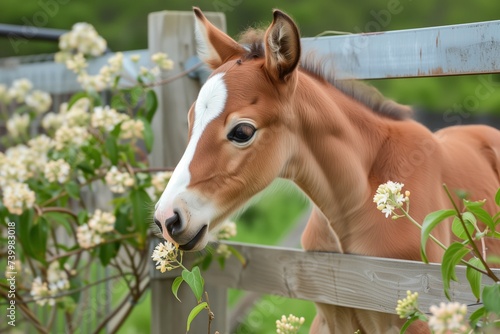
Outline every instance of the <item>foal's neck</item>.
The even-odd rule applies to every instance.
[[[330,222],[332,227],[342,240],[342,229],[346,229],[346,223],[359,217],[359,213],[368,205],[372,205],[373,190],[369,178],[371,169],[379,151],[388,135],[388,125],[386,120],[372,112],[367,106],[342,93],[333,86],[314,79],[306,75],[302,75],[296,93],[295,110],[301,123],[299,127],[300,138],[296,158],[296,169],[290,177],[302,188]]]

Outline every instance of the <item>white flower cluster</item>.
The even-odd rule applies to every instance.
[[[112,213],[104,212],[100,210],[96,210],[93,215],[89,220],[88,223],[82,225],[77,228],[77,240],[80,247],[88,249],[97,245],[105,241],[105,234],[114,230],[114,226],[116,218]]]
[[[165,243],[161,243],[156,246],[152,254],[152,258],[156,263],[156,269],[160,270],[161,273],[172,270],[179,267],[179,264],[182,260],[179,261],[177,258],[179,254],[183,254],[175,246],[175,245],[167,241],[163,242]]]
[[[168,182],[172,176],[173,172],[169,171],[164,171],[166,172],[159,172],[153,175],[152,180],[151,182],[154,189],[157,194],[161,194],[165,189],[168,183]]]
[[[284,314],[280,320],[276,320],[276,333],[279,334],[296,334],[305,321],[304,317],[300,317],[300,318],[297,317],[292,314],[290,314],[287,318]]]
[[[408,290],[407,293],[407,297],[401,300],[398,300],[396,309],[396,313],[403,319],[410,317],[418,311],[418,294],[417,292],[413,293],[412,292]]]
[[[45,178],[50,182],[57,182],[62,184],[68,181],[70,176],[71,168],[69,164],[63,159],[56,160],[52,160],[48,162],[45,166],[44,171]]]
[[[47,304],[53,307],[58,299],[57,295],[69,289],[70,287],[69,278],[67,272],[63,269],[60,268],[59,263],[56,261],[51,263],[47,271],[47,282],[42,281],[42,277],[37,277],[33,280],[30,294],[35,299],[36,303],[42,306]]]
[[[84,145],[87,141],[90,135],[85,127],[76,126],[72,127],[64,125],[57,130],[54,137],[56,144],[55,146],[57,150],[61,150],[68,146],[80,147]]]
[[[389,181],[388,182],[379,186],[373,199],[373,202],[377,204],[377,209],[385,213],[386,218],[393,215],[395,209],[402,208],[403,204],[408,202],[410,193],[407,191],[405,195],[401,194],[402,189],[405,184]]]
[[[131,119],[124,121],[121,123],[121,127],[120,138],[123,139],[139,139],[143,138],[144,127],[144,123],[140,120],[136,120]]]
[[[33,92],[26,96],[25,102],[27,106],[28,106],[33,110],[34,110],[36,114],[40,114],[44,113],[49,110],[52,104],[52,100],[51,96],[47,93],[39,90],[34,90]]]
[[[169,70],[173,69],[174,64],[172,60],[168,58],[168,54],[161,52],[160,52],[153,54],[151,57],[152,62],[154,62],[160,69],[165,70]]]
[[[14,101],[19,104],[24,103],[37,114],[41,114],[49,110],[52,104],[52,99],[49,94],[40,90],[35,90],[31,91],[34,85],[27,79],[23,78],[14,81],[9,89],[4,85],[0,85],[0,102],[8,104]]]
[[[94,107],[94,111],[91,117],[91,123],[92,127],[102,129],[106,131],[112,131],[115,127],[117,125],[122,122],[130,120],[127,115],[120,113],[113,109],[108,106],[102,107]]]
[[[6,103],[10,103],[11,101],[15,101],[18,103],[23,103],[25,100],[28,93],[33,87],[32,82],[27,79],[24,78],[20,79],[14,80],[11,86],[7,91],[7,93],[4,97]]]
[[[27,134],[27,132],[30,122],[30,118],[28,114],[14,114],[12,117],[7,120],[6,127],[9,134],[14,138],[18,138],[22,136]]]
[[[59,47],[62,52],[70,53],[80,53],[84,55],[97,56],[101,55],[106,51],[107,45],[106,41],[100,36],[91,24],[81,22],[73,25],[72,30],[62,35],[59,40]]]
[[[108,172],[105,177],[106,184],[109,186],[111,191],[115,193],[124,193],[127,187],[132,187],[135,183],[133,176],[126,172],[120,172],[116,166],[112,166]]]
[[[231,221],[226,221],[222,223],[221,223],[220,227],[217,232],[217,239],[220,240],[226,240],[236,236],[237,232],[237,224]]]
[[[467,305],[456,302],[447,303],[441,302],[439,306],[433,305],[430,308],[431,315],[428,322],[430,328],[434,334],[461,333],[469,333],[470,328],[466,320],[467,310]]]
[[[3,187],[3,204],[11,214],[21,215],[23,211],[27,209],[32,208],[35,202],[36,197],[34,192],[24,183],[12,182]]]

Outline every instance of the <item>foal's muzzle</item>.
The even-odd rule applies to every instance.
[[[183,234],[187,232],[186,224],[183,224],[181,216],[177,212],[173,212],[175,213],[170,217],[165,220],[165,227],[168,234],[171,238],[173,240],[179,245],[179,249],[186,251],[192,250],[204,237],[208,229],[208,225],[203,225],[191,239],[186,242],[186,235],[183,239]],[[155,218],[154,221],[163,232],[162,224]]]

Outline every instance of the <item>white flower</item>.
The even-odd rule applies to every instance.
[[[413,293],[412,292],[408,290],[407,293],[407,297],[401,300],[398,300],[396,310],[396,312],[402,319],[410,317],[418,311],[418,294],[417,292]]]
[[[63,116],[62,115],[51,112],[49,112],[43,117],[42,122],[42,127],[47,131],[49,131],[54,130],[58,128],[63,124],[64,120]]]
[[[108,106],[102,107],[94,107],[94,111],[91,117],[91,123],[92,127],[97,128],[101,128],[107,131],[112,131],[116,125],[120,123],[129,119],[127,115],[120,113],[113,109]]]
[[[33,280],[31,289],[30,293],[33,297],[37,304],[43,306],[47,304],[53,307],[58,299],[59,301],[58,294],[67,290],[70,288],[69,278],[65,270],[61,269],[58,262],[56,261],[51,263],[47,271],[47,282],[42,281],[42,277],[37,277]]]
[[[89,91],[96,91],[98,92],[103,90],[107,88],[108,82],[107,83],[107,78],[99,74],[95,75],[90,75],[86,72],[82,72],[79,76],[78,74],[77,80],[81,85],[84,90]]]
[[[91,218],[88,223],[89,228],[101,234],[103,234],[114,230],[114,225],[116,220],[115,216],[111,213],[107,212],[103,212],[100,210],[96,210]]]
[[[22,78],[24,79],[19,79],[14,81],[12,84],[11,88],[9,89],[7,93],[8,95],[10,100],[16,100],[16,102],[21,103],[25,101],[25,98],[28,92],[32,89],[33,86],[30,80]]]
[[[172,60],[168,59],[168,55],[164,53],[160,52],[156,53],[151,56],[151,60],[156,64],[163,70],[170,70],[172,69],[174,64]]]
[[[152,184],[154,188],[155,192],[160,193],[164,191],[166,187],[168,182],[172,176],[173,172],[171,171],[167,171],[163,172],[159,172],[153,175],[152,178]]]
[[[108,62],[110,70],[112,74],[117,74],[122,70],[123,66],[123,54],[122,52],[118,52],[116,53],[108,59]]]
[[[304,322],[305,320],[303,317],[299,318],[295,316],[291,313],[287,318],[284,314],[281,318],[281,319],[276,321],[276,333],[279,334],[297,334],[301,326]]]
[[[56,131],[55,135],[56,149],[61,150],[67,146],[71,146],[80,147],[85,143],[89,136],[89,134],[86,128],[77,126],[73,127],[68,127],[70,126],[63,125]]]
[[[83,54],[79,53],[69,58],[65,61],[66,68],[72,71],[77,74],[81,73],[87,66],[88,68],[88,64]]]
[[[225,222],[221,223],[220,227],[217,232],[217,239],[220,240],[226,240],[236,236],[237,232],[237,228],[236,223],[235,223],[231,221],[223,221]]]
[[[156,269],[160,270],[163,273],[179,267],[178,263],[180,262],[177,258],[180,252],[178,250],[175,245],[167,241],[163,242],[165,243],[161,243],[156,246],[152,254],[152,258],[156,263]]]
[[[49,297],[51,296],[48,286],[47,282],[42,282],[42,280],[40,277],[36,277],[33,281],[30,293],[31,295],[38,305],[43,306],[47,303],[50,305],[54,305],[55,304],[55,300]]]
[[[57,160],[53,160],[46,163],[44,170],[44,174],[46,179],[50,182],[56,182],[62,184],[68,181],[69,179],[71,168],[69,164],[63,159],[59,159]]]
[[[30,120],[29,115],[25,114],[21,115],[17,114],[14,114],[7,122],[6,126],[9,133],[13,138],[17,138],[24,134],[26,134],[30,123]]]
[[[86,249],[93,247],[99,244],[103,241],[100,234],[95,230],[91,229],[88,224],[83,224],[85,225],[78,226],[76,235],[79,246]]]
[[[24,165],[23,161],[12,159],[5,159],[0,165],[0,187],[4,188],[9,184],[13,182],[17,182],[22,183],[32,176],[32,174],[25,164]]]
[[[54,147],[55,146],[55,142],[49,137],[43,134],[41,134],[29,140],[28,143],[29,148],[34,152],[36,152],[40,155],[44,155],[43,156],[47,155],[48,151]]]
[[[39,90],[34,90],[32,93],[26,96],[25,103],[34,110],[37,114],[41,114],[49,110],[50,106],[51,106],[52,102],[51,96],[47,93]]]
[[[135,55],[131,55],[130,58],[131,61],[136,63],[140,60],[141,56],[140,54],[133,54]]]
[[[59,40],[59,47],[62,51],[71,52],[75,51],[84,55],[98,56],[104,53],[107,47],[106,41],[100,36],[98,34],[93,26],[87,23],[75,23],[71,31],[62,35]]]
[[[124,173],[120,172],[116,166],[112,166],[108,172],[105,177],[106,184],[109,186],[111,191],[115,193],[121,193],[125,192],[127,187],[132,187],[135,183],[134,179],[129,173],[125,172]]]
[[[11,102],[11,98],[8,92],[7,86],[3,84],[0,84],[0,103],[8,104]]]
[[[143,138],[144,127],[144,123],[140,120],[136,120],[130,119],[121,123],[121,127],[120,138],[123,139],[138,139]]]
[[[27,209],[32,208],[35,202],[36,197],[34,192],[25,183],[11,182],[3,188],[3,204],[11,214],[21,215],[23,211]]]
[[[404,203],[408,203],[409,199],[409,192],[406,192],[404,197],[401,193],[404,184],[391,181],[388,182],[379,186],[373,198],[373,202],[377,204],[377,209],[385,213],[385,217],[387,218],[392,215],[393,215],[395,210],[402,207]]]
[[[441,302],[439,307],[434,305],[430,307],[430,311],[432,314],[429,318],[428,324],[431,330],[436,334],[459,333],[468,333],[470,329],[466,321],[467,309],[467,305],[456,302],[447,303]]]
[[[226,244],[219,244],[216,250],[216,254],[217,254],[222,257],[227,259],[228,258],[231,256],[231,252]]]

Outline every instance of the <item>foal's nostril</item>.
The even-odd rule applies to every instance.
[[[154,223],[157,225],[161,232],[163,232],[162,226],[160,222],[155,218],[154,219]]]
[[[180,233],[182,229],[181,222],[181,221],[178,214],[174,212],[174,215],[166,220],[165,223],[166,228],[170,236],[174,237]]]

